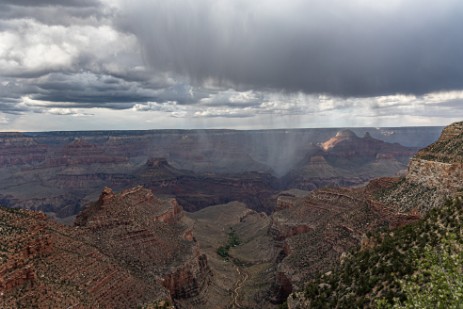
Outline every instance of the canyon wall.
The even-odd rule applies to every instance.
[[[402,212],[413,210],[421,212],[425,212],[444,203],[446,199],[462,195],[463,191],[463,122],[457,122],[445,128],[440,137],[436,142],[421,150],[411,159],[408,169],[407,175],[393,188],[385,195],[381,198],[383,202],[391,203],[396,205],[397,211]]]
[[[9,308],[32,307],[43,308],[47,307],[104,308],[147,306],[163,301],[176,304],[176,308],[190,308],[192,303],[200,305],[206,301],[206,293],[212,274],[208,264],[207,256],[201,253],[192,233],[192,226],[175,200],[157,198],[152,192],[141,187],[135,187],[116,194],[109,188],[104,189],[98,201],[90,204],[78,218],[75,227],[62,226],[51,221],[42,213],[29,211],[0,208],[0,242],[1,246],[0,287],[3,305]]]
[[[340,129],[324,129],[265,130],[255,131],[209,130],[100,131],[78,132],[0,133],[0,205],[44,211],[57,218],[65,218],[76,214],[87,202],[96,198],[103,187],[108,186],[120,190],[142,184],[160,194],[174,195],[185,210],[194,211],[212,205],[238,200],[246,203],[255,210],[270,213],[272,209],[271,195],[281,189],[292,187],[311,190],[319,187],[360,184],[374,177],[394,174],[403,168],[402,157],[407,157],[407,149],[396,145],[375,157],[377,150],[369,146],[360,151],[371,153],[373,157],[369,165],[363,168],[349,167],[352,151],[328,151],[322,155],[318,154],[320,144],[333,137]],[[371,143],[379,139],[389,142],[398,142],[412,146],[432,141],[442,128],[431,127],[427,128],[354,128],[352,132],[361,136],[369,132],[366,139],[353,139]],[[166,158],[156,163],[157,158]],[[204,187],[210,188],[209,192],[205,192]]]

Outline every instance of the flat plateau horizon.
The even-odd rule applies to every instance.
[[[299,130],[336,129],[340,130],[345,129],[382,129],[405,128],[444,128],[446,125],[404,125],[402,126],[326,126],[304,127],[287,127],[265,128],[248,129],[244,128],[228,128],[224,127],[214,128],[163,128],[141,129],[114,129],[110,128],[106,129],[76,129],[68,130],[64,129],[52,130],[0,130],[0,133],[48,133],[71,132],[89,132],[87,133],[96,132],[135,132],[178,131],[277,131],[288,130],[295,131]]]

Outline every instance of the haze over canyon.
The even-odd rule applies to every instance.
[[[0,286],[3,292],[3,304],[9,308],[32,307],[91,307],[200,308],[277,308],[284,305],[293,308],[318,308],[319,299],[301,291],[321,274],[337,267],[345,254],[360,245],[366,246],[368,235],[382,231],[388,232],[419,221],[429,209],[439,209],[446,199],[457,196],[463,187],[459,181],[462,127],[457,123],[445,129],[437,142],[417,153],[420,144],[438,138],[442,127],[403,128],[321,129],[262,131],[179,131],[2,133],[2,168],[7,182],[3,182],[1,215],[2,259]],[[288,162],[273,162],[275,157],[290,158]],[[378,299],[389,294],[377,294]],[[412,146],[403,146],[398,141]]]

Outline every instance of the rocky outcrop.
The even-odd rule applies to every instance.
[[[170,299],[169,294],[158,282],[145,282],[120,266],[118,262],[101,253],[98,249],[88,243],[82,236],[83,231],[55,224],[47,219],[45,215],[35,212],[0,208],[0,241],[2,250],[0,272],[0,291],[2,295],[2,308],[65,308],[70,307],[83,308],[98,307],[102,308],[129,307],[143,304],[153,299]]]
[[[0,259],[1,263],[0,268],[0,291],[7,293],[26,284],[33,284],[37,276],[36,270],[32,266],[33,260],[49,255],[51,251],[50,237],[46,234],[45,224],[41,223],[26,227],[18,223],[22,221],[16,216],[27,215],[31,216],[32,220],[43,221],[46,217],[42,214],[29,213],[16,210],[12,210],[8,211],[0,210],[0,232],[5,236],[3,241],[0,246],[3,253]],[[29,228],[27,233],[22,229]]]
[[[409,160],[416,152],[418,148],[406,147],[396,143],[389,143],[373,138],[367,131],[361,139],[352,130],[341,130],[335,136],[320,144],[320,151],[309,154],[304,160],[300,162],[298,167],[285,176],[282,180],[289,186],[306,190],[313,190],[319,188],[330,186],[336,186],[337,187],[359,185],[364,184],[370,180],[378,177],[389,176],[394,176],[404,172]]]
[[[124,264],[129,269],[140,276],[152,276],[161,278],[162,285],[168,289],[173,300],[182,299],[188,299],[187,304],[193,297],[195,304],[199,302],[209,283],[211,274],[205,255],[200,254],[189,224],[182,222],[183,211],[174,198],[159,199],[149,190],[139,186],[115,194],[110,188],[105,188],[97,202],[87,207],[76,219],[76,225],[91,230],[94,234],[98,235],[97,239],[89,238],[104,252]]]
[[[410,163],[406,180],[412,183],[434,189],[447,195],[450,195],[463,189],[463,162],[455,163],[448,163],[436,161],[432,161],[415,158]]]
[[[413,209],[421,212],[425,212],[444,203],[445,200],[462,194],[463,190],[463,147],[463,122],[459,122],[451,125],[444,129],[439,140],[419,152],[411,161],[408,168],[408,172],[404,179],[396,186],[390,190],[382,197],[382,201],[395,204],[400,211],[409,211]]]
[[[435,190],[448,197],[454,195],[463,190],[463,157],[463,122],[459,122],[446,127],[443,131],[441,136],[438,141],[432,144],[419,152],[409,165],[408,173],[406,177],[407,182]]]
[[[172,303],[179,302],[177,308],[185,308],[205,302],[205,295],[212,275],[205,255],[200,252],[189,221],[185,221],[182,209],[173,199],[160,199],[142,187],[137,187],[117,193],[106,187],[97,201],[91,204],[78,216],[75,227],[67,227],[51,222],[41,213],[0,208],[0,240],[1,248],[0,285],[7,307],[49,307],[110,308],[122,307],[128,308],[155,303],[163,299]]]
[[[441,136],[438,141],[434,143],[417,153],[417,154],[410,163],[406,180],[409,182],[427,187],[449,195],[451,195],[463,189],[463,184],[461,180],[463,175],[463,122],[458,122],[446,127],[443,131]]]
[[[414,235],[408,239],[415,255],[408,261],[414,261],[418,247],[430,245],[422,242],[423,235],[434,233],[428,230],[434,225],[440,231],[434,235],[449,235],[444,229],[455,226],[447,222],[457,217],[455,215],[461,208],[458,204],[458,199],[444,207],[444,200],[460,195],[463,191],[463,184],[461,180],[463,176],[463,122],[451,125],[443,130],[442,134],[438,141],[417,153],[410,162],[406,176],[402,178],[382,178],[371,181],[362,191],[366,202],[364,211],[372,211],[383,215],[383,221],[390,227],[396,227],[415,222],[423,217],[431,222],[417,224],[411,229],[398,230],[397,234],[402,233],[402,238],[398,238],[400,247],[399,253],[408,252],[402,248],[407,248],[404,235]],[[308,297],[324,299],[334,299],[355,295],[355,287],[348,279],[345,288],[345,294],[339,293],[328,284],[319,282],[332,282],[330,276],[333,272],[329,272],[324,275],[319,276],[316,283],[312,283],[311,287],[307,288],[306,293],[300,292],[295,293],[288,298],[288,307],[293,309],[312,307]],[[374,237],[367,237],[364,233],[360,240],[359,255],[362,259],[356,262],[364,264],[371,262],[371,253],[382,241],[383,237],[394,237],[395,232]],[[376,293],[387,289],[387,283],[380,280],[380,284],[374,286],[370,293],[363,290],[356,295],[362,295],[371,301],[377,297]],[[377,267],[378,263],[383,263],[393,250],[391,248],[393,242],[389,238],[387,243],[381,244],[388,249],[381,251],[384,257],[376,259],[383,262],[372,262],[372,267]],[[349,265],[349,269],[345,268],[346,273],[352,274],[355,267],[352,263],[343,264],[343,258],[336,271],[345,265]],[[441,210],[445,223],[435,221],[428,219],[433,216],[438,217]],[[383,272],[375,273],[375,277],[380,276],[388,278],[392,272],[388,272],[386,276]],[[436,207],[441,207],[436,212],[428,212],[428,216],[423,216],[427,211]],[[370,254],[370,259],[363,259],[362,253]],[[364,300],[358,303],[368,306],[373,305]],[[363,273],[368,269],[363,265],[358,272]],[[372,223],[371,219],[364,220],[372,226],[379,226]],[[324,290],[326,297],[320,296],[319,290]],[[350,297],[348,302],[343,304],[350,304],[355,301]],[[309,289],[313,289],[310,297],[307,293]],[[359,282],[364,282],[367,278],[361,278]],[[359,231],[355,227],[351,231]],[[423,231],[413,231],[417,228]],[[403,269],[399,261],[398,266]],[[395,264],[388,261],[389,265]],[[449,215],[450,210],[453,214]]]
[[[443,130],[441,135],[439,139],[434,143],[423,149],[417,153],[416,158],[431,161],[449,163],[459,163],[463,162],[463,122],[458,122],[452,124],[448,126]]]
[[[146,164],[148,167],[159,168],[163,167],[167,167],[169,166],[168,162],[166,158],[151,158],[147,160]]]
[[[336,164],[336,160],[348,160],[354,164],[360,161],[365,163],[369,161],[381,158],[394,158],[400,161],[409,158],[414,155],[417,149],[413,148],[405,147],[399,144],[387,143],[381,140],[375,139],[367,132],[363,138],[358,137],[355,133],[350,130],[344,130],[337,133],[336,136],[321,144],[321,148],[325,151],[324,156],[328,161]]]
[[[316,190],[305,196],[292,195],[288,193],[283,194],[278,197],[278,207],[272,216],[272,223],[269,232],[273,237],[278,248],[281,252],[281,260],[278,265],[278,272],[285,275],[275,278],[287,278],[288,282],[275,282],[275,286],[287,286],[289,281],[292,289],[296,291],[301,288],[306,280],[312,278],[318,273],[326,272],[333,266],[344,253],[361,244],[366,233],[381,228],[391,228],[419,220],[419,215],[406,213],[399,213],[389,205],[382,203],[375,197],[381,192],[397,184],[398,180],[390,178],[366,187],[354,189],[336,188]]]
[[[162,279],[163,284],[170,292],[173,299],[180,300],[188,299],[188,303],[200,304],[206,302],[204,292],[208,287],[211,282],[211,271],[208,264],[207,255],[202,254],[189,262],[165,274]]]
[[[346,129],[348,130],[342,130],[340,131],[333,137],[321,144],[321,146],[324,151],[328,151],[328,150],[333,148],[337,145],[345,141],[349,142],[353,139],[358,138],[356,134],[350,130]]]

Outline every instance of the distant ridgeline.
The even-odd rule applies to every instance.
[[[404,170],[410,158],[418,149],[436,140],[442,129],[438,127],[405,127],[401,128],[353,128],[349,130],[334,128],[242,131],[234,130],[169,130],[123,131],[31,132],[0,133],[0,203],[5,206],[44,211],[51,216],[64,220],[77,214],[87,202],[97,198],[102,188],[108,186],[118,191],[141,184],[157,193],[178,198],[180,204],[186,211],[194,211],[209,206],[234,201],[244,202],[252,209],[271,213],[274,205],[270,198],[281,190],[292,188],[311,190],[322,187],[334,187],[359,185],[377,177],[396,175]]]

